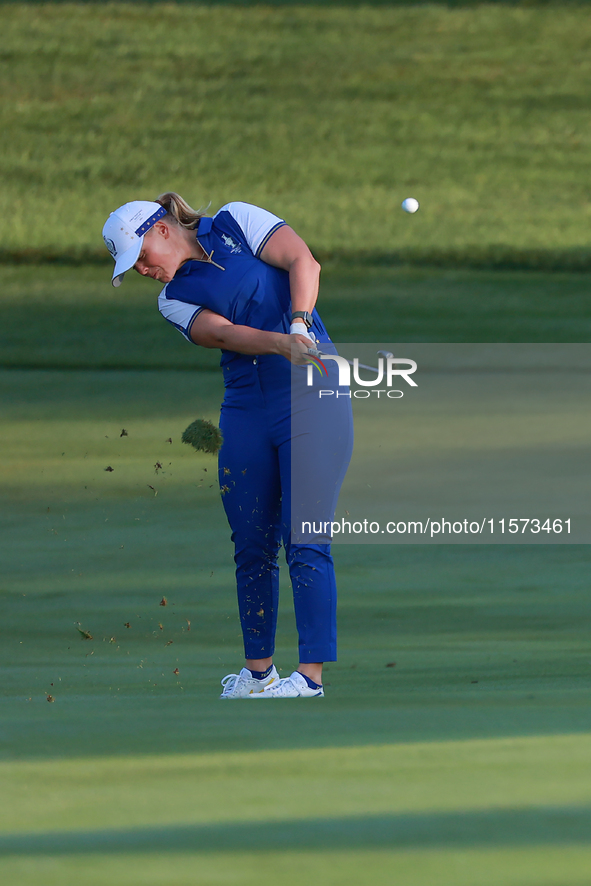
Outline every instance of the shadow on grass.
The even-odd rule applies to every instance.
[[[435,848],[575,844],[587,842],[591,828],[591,807],[560,806],[529,809],[503,809],[491,811],[366,816],[323,819],[289,820],[281,822],[253,822],[235,821],[211,825],[170,826],[113,831],[107,830],[26,834],[0,837],[0,855],[57,855],[66,854],[186,851],[212,852],[225,851],[278,851],[371,848]]]
[[[388,267],[410,266],[455,269],[510,270],[579,273],[591,271],[591,249],[585,244],[564,248],[517,247],[507,243],[471,244],[454,247],[425,246],[421,247],[408,246],[389,250],[353,249],[321,249],[311,243],[312,251],[321,262],[331,261],[343,266]],[[102,247],[74,247],[66,252],[54,246],[34,248],[24,247],[15,249],[0,247],[0,265],[54,265],[67,267],[94,266],[105,268],[105,277],[112,267],[112,262]],[[553,101],[569,102],[569,97],[559,96],[550,100],[534,97],[531,102],[545,108]],[[571,103],[578,101],[578,97],[571,97]]]
[[[264,5],[272,7],[297,6],[378,7],[412,7],[426,5],[441,6],[449,8],[473,8],[485,4],[514,7],[544,7],[557,5],[556,0],[507,0],[264,0]],[[173,4],[179,5],[210,6],[236,6],[245,7],[261,5],[262,0],[172,0]],[[560,5],[568,5],[575,6],[582,5],[588,0],[559,0]],[[3,0],[9,4],[17,4],[38,3],[40,0]],[[82,4],[100,5],[111,0],[77,0]],[[163,2],[162,0],[143,0],[148,6]],[[55,4],[71,2],[71,0],[51,0]]]

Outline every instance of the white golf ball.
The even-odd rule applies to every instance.
[[[411,214],[416,212],[419,208],[419,202],[415,198],[409,197],[404,200],[401,205],[404,211]]]

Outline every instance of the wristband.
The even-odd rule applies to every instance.
[[[291,321],[292,323],[298,319],[305,324],[308,329],[313,325],[313,318],[312,314],[306,311],[294,311],[291,316]]]

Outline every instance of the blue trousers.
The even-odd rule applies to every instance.
[[[278,553],[282,541],[292,584],[296,622],[299,638],[299,659],[301,663],[335,661],[337,656],[336,613],[337,592],[330,542],[297,544],[291,540],[292,428],[289,364],[283,357],[268,355],[256,358],[242,358],[228,369],[230,377],[220,416],[223,444],[219,453],[219,479],[223,504],[232,532],[235,554],[238,603],[246,659],[259,659],[273,656],[274,650],[279,591]],[[327,466],[322,467],[322,483],[328,479],[334,504],[351,456],[353,440],[350,403],[342,402],[338,407],[343,432]],[[314,491],[314,437],[299,434],[300,446],[310,446],[309,474],[292,478],[294,483],[309,484]]]

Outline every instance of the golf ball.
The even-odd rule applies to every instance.
[[[409,197],[404,200],[401,205],[404,211],[411,214],[416,212],[419,208],[419,202],[415,198]]]

